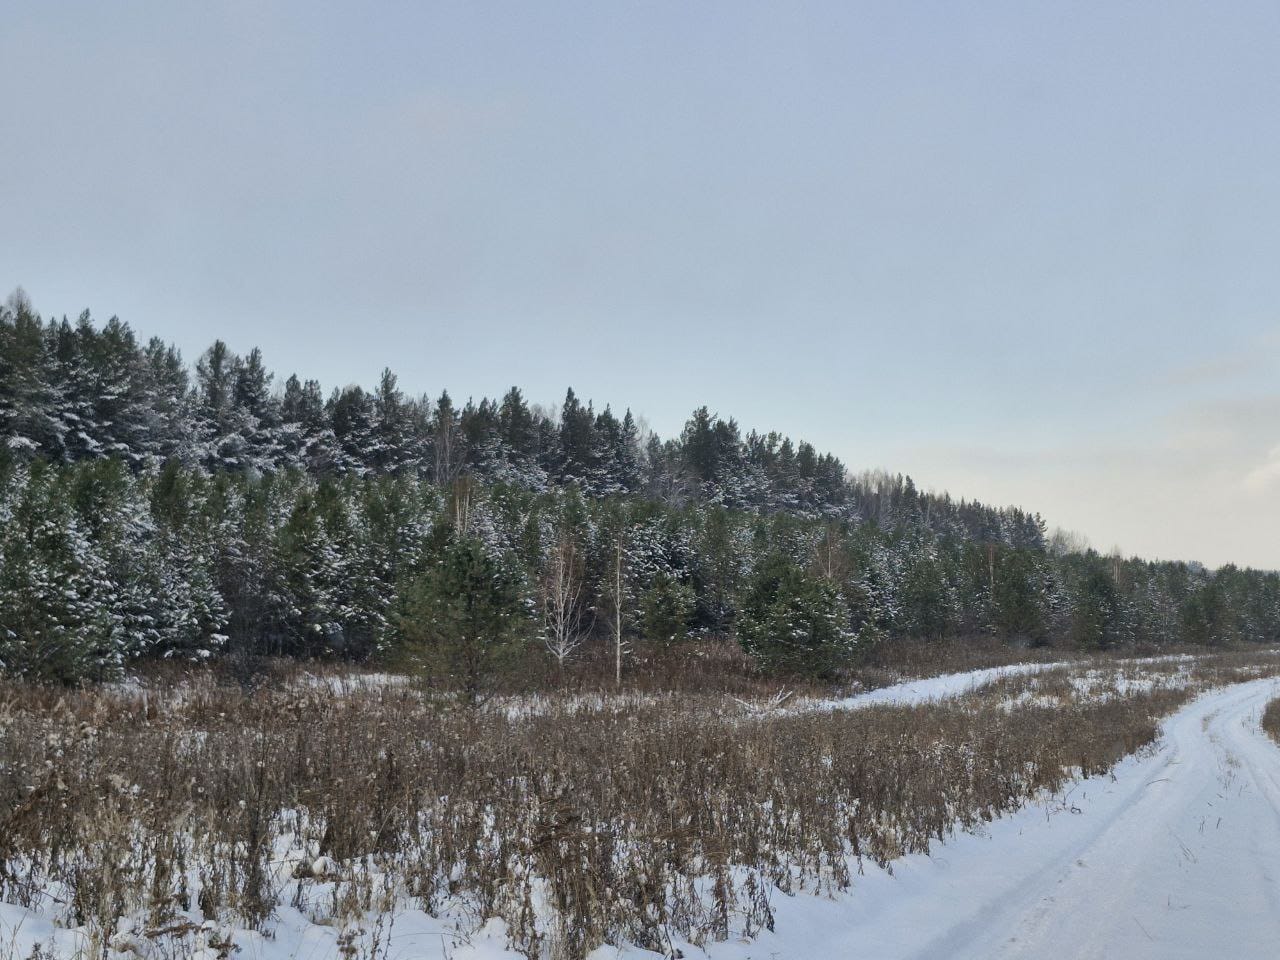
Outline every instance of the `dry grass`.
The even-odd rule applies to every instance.
[[[278,907],[290,902],[321,922],[411,906],[464,924],[495,915],[507,921],[513,944],[530,956],[580,957],[603,941],[667,950],[674,932],[695,942],[747,935],[771,925],[774,890],[846,888],[863,862],[882,864],[1000,815],[1045,791],[1059,791],[1076,772],[1095,774],[1156,739],[1159,719],[1201,688],[1267,668],[1242,659],[1202,665],[1182,680],[1085,700],[1067,672],[1005,681],[985,694],[945,705],[829,713],[750,713],[728,696],[660,695],[546,700],[536,710],[468,709],[415,686],[277,683],[252,689],[203,674],[163,688],[56,690],[0,682],[0,900],[55,913],[61,923],[110,932],[119,917],[145,915],[152,931],[202,916],[263,930]]]
[[[1280,697],[1270,701],[1264,711],[1261,720],[1262,729],[1280,744]]]

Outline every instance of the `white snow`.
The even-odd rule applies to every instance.
[[[1111,774],[1080,781],[1062,797],[1029,806],[992,824],[986,836],[962,834],[924,854],[899,859],[888,872],[871,868],[839,899],[775,896],[776,933],[763,933],[755,942],[715,944],[707,953],[715,960],[865,957],[880,960],[957,960],[1125,958],[1129,960],[1230,957],[1234,960],[1271,960],[1280,952],[1280,749],[1257,726],[1265,702],[1280,694],[1280,681],[1266,679],[1224,688],[1200,698],[1168,720],[1161,744],[1147,755],[1126,759]]]
[[[963,696],[1005,677],[1041,672],[1069,665],[1065,662],[1048,663],[1024,663],[976,670],[908,681],[843,698],[816,702],[813,707],[820,709],[847,710],[882,705],[911,706]]]
[[[843,698],[813,701],[796,705],[796,709],[849,710],[881,705],[912,706],[961,697],[1007,677],[1020,676],[1083,665],[1069,661],[1021,663],[949,674],[907,681]],[[1115,667],[1128,667],[1162,663],[1192,662],[1203,657],[1189,654],[1176,654],[1114,660]]]
[[[359,691],[376,691],[381,689],[407,686],[411,680],[407,675],[382,672],[359,673],[355,672],[316,674],[304,672],[293,681],[302,687],[325,688],[335,694],[344,694]]]

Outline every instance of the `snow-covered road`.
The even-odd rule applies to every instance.
[[[1280,681],[1266,679],[1224,688],[1202,697],[1168,720],[1160,748],[1144,757],[1128,758],[1110,775],[1083,781],[1063,800],[1029,807],[992,825],[987,836],[961,836],[935,848],[932,856],[910,856],[896,863],[892,874],[873,869],[839,900],[799,896],[776,901],[777,931],[751,944],[717,944],[711,957],[774,958],[834,957],[929,960],[1048,958],[1055,960],[1231,957],[1237,960],[1280,957],[1280,749],[1259,730],[1258,718],[1267,701],[1280,693]]]
[[[961,697],[1004,678],[1045,672],[1063,668],[1091,666],[1087,660],[1019,663],[906,681],[846,697],[813,701],[799,704],[797,709],[830,709],[849,710],[881,705],[911,706]],[[1156,664],[1182,663],[1189,665],[1198,660],[1205,659],[1205,655],[1173,654],[1097,662],[1096,667],[1138,667]],[[1269,650],[1265,653],[1276,653],[1280,651]]]
[[[1021,663],[911,680],[842,698],[816,701],[810,705],[810,709],[850,710],[882,705],[912,706],[960,697],[989,685],[1002,678],[1037,673],[1072,665],[1064,662]]]

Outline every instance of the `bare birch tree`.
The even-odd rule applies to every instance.
[[[623,627],[624,587],[623,578],[624,556],[624,537],[620,535],[616,545],[613,592],[613,624],[615,655],[615,685],[620,688],[622,675],[622,662],[624,650]]]
[[[433,424],[434,476],[436,484],[444,487],[459,477],[465,464],[465,453],[459,417],[446,390],[437,402]]]
[[[837,526],[833,523],[828,523],[821,538],[816,542],[813,552],[813,565],[819,576],[836,586],[841,586],[847,572],[848,562]]]
[[[471,477],[465,476],[457,479],[453,484],[451,494],[454,527],[460,535],[467,535],[470,531],[470,527],[474,482]]]
[[[560,536],[549,554],[541,584],[541,595],[544,623],[544,643],[561,669],[581,645],[586,633],[584,626],[585,610],[582,598],[584,584],[583,563],[580,551],[571,534],[565,531]]]

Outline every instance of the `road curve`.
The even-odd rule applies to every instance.
[[[715,944],[708,952],[712,958],[797,960],[810,957],[882,960],[1155,960],[1223,958],[1234,960],[1274,960],[1280,956],[1280,749],[1258,728],[1266,701],[1280,694],[1280,680],[1264,679],[1206,693],[1167,720],[1160,744],[1144,756],[1127,758],[1109,775],[1084,780],[1055,802],[1034,804],[995,822],[981,835],[962,834],[934,846],[931,853],[896,860],[891,871],[868,869],[845,895],[832,899],[804,895],[775,899],[776,929],[753,942]]]
[[[974,915],[944,931],[916,955],[921,958],[1051,958],[1065,960],[1092,958],[1272,958],[1280,956],[1280,749],[1261,732],[1257,720],[1268,699],[1276,694],[1276,682],[1265,680],[1228,687],[1199,699],[1165,723],[1163,743],[1154,756],[1124,771],[1116,792],[1087,831],[1047,862],[1026,872],[1019,883]]]

